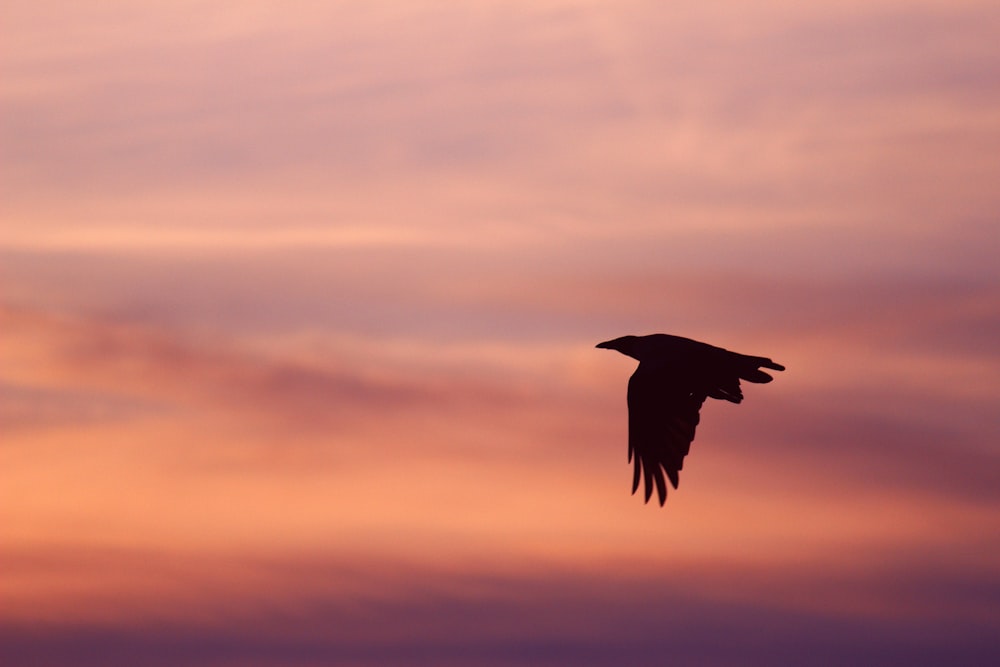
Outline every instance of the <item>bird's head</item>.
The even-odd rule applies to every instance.
[[[618,351],[623,354],[638,359],[640,337],[633,335],[628,335],[600,343],[596,345],[597,348],[610,349]]]

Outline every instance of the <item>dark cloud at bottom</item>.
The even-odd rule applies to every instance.
[[[204,665],[293,666],[330,665],[553,665],[693,664],[704,665],[986,665],[1000,658],[997,615],[981,612],[1000,603],[1000,579],[969,593],[967,577],[961,573],[917,568],[866,583],[856,581],[849,587],[887,598],[882,609],[840,609],[831,585],[829,605],[821,598],[789,604],[762,592],[760,598],[725,599],[723,594],[693,590],[683,581],[559,574],[521,579],[472,578],[455,587],[444,580],[406,584],[414,591],[372,597],[311,595],[292,603],[286,599],[254,604],[254,611],[212,616],[200,608],[171,621],[6,625],[0,629],[0,656],[4,664],[46,666]],[[898,598],[899,577],[913,578],[902,586],[912,594]]]
[[[463,642],[410,643],[395,645],[300,643],[291,645],[230,638],[158,635],[128,636],[84,632],[65,635],[56,640],[16,638],[10,664],[55,665],[188,665],[305,666],[331,664],[370,665],[591,665],[656,664],[662,660],[685,664],[714,665],[762,665],[789,664],[817,666],[855,664],[880,665],[986,665],[996,658],[995,648],[985,633],[973,638],[961,635],[927,639],[923,627],[895,631],[896,636],[871,636],[874,630],[858,622],[827,623],[821,620],[774,616],[764,623],[734,628],[727,618],[719,619],[719,637],[703,635],[694,639],[674,636],[644,642],[606,643],[536,640],[489,643]],[[799,633],[773,641],[758,638],[776,626],[798,626]]]
[[[261,637],[255,631],[223,635],[177,630],[130,632],[96,629],[76,629],[47,633],[3,632],[5,664],[104,666],[130,665],[308,665],[331,664],[372,665],[597,665],[654,664],[667,660],[680,664],[723,665],[763,665],[790,664],[816,666],[855,664],[880,665],[987,665],[1000,657],[993,628],[913,622],[880,622],[766,611],[751,613],[739,609],[704,607],[683,623],[671,618],[670,628],[653,629],[647,638],[624,640],[575,637],[509,637],[501,639],[454,638],[390,642],[311,639],[301,640]]]

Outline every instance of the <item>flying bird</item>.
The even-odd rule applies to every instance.
[[[744,355],[690,339],[666,334],[653,334],[644,336],[629,335],[600,343],[595,347],[616,350],[639,361],[639,365],[629,380],[627,394],[628,416],[628,460],[634,463],[632,494],[638,489],[641,477],[645,483],[645,503],[649,501],[655,484],[660,506],[666,502],[667,490],[664,473],[676,490],[684,457],[688,454],[700,418],[699,410],[707,397],[741,403],[743,396],[740,385],[741,379],[756,383],[769,383],[773,378],[760,367],[781,371],[785,368],[768,358]]]

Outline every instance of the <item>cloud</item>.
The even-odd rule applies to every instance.
[[[930,559],[900,567],[883,558],[862,566],[824,563],[822,577],[803,564],[776,569],[737,563],[661,562],[657,568],[637,568],[627,562],[607,563],[599,569],[568,570],[548,567],[525,571],[443,569],[403,563],[371,563],[330,560],[255,561],[164,558],[164,554],[86,554],[74,564],[120,562],[119,571],[135,571],[154,586],[152,595],[112,589],[102,597],[108,610],[121,605],[119,614],[103,615],[82,599],[40,624],[26,626],[14,619],[2,623],[3,649],[11,660],[32,656],[38,664],[63,664],[77,656],[110,664],[131,664],[167,655],[175,661],[180,654],[189,665],[248,660],[258,665],[339,661],[406,665],[467,663],[608,664],[655,659],[669,653],[674,659],[726,664],[743,663],[748,652],[761,664],[789,659],[799,664],[821,665],[870,660],[932,665],[943,658],[976,662],[995,656],[995,606],[1000,587],[996,569],[951,570]],[[37,561],[14,558],[15,565]]]
[[[287,427],[322,428],[366,409],[366,414],[425,404],[440,397],[437,390],[421,385],[367,377],[355,366],[352,370],[331,360],[325,365],[307,366],[229,348],[220,342],[200,341],[124,322],[91,318],[50,316],[17,309],[7,309],[2,313],[9,336],[22,345],[42,348],[50,372],[59,376],[58,381],[83,388],[105,390],[169,404],[211,406],[240,413],[245,418],[254,415],[279,418]]]
[[[997,296],[984,225],[959,226],[933,231],[866,233],[861,244],[852,228],[841,231],[789,230],[773,234],[739,230],[722,235],[666,230],[654,234],[582,235],[572,239],[550,234],[506,242],[459,238],[430,243],[405,237],[389,243],[324,243],[324,234],[267,234],[256,243],[226,243],[224,234],[180,247],[154,236],[145,245],[98,249],[7,251],[3,256],[10,301],[71,310],[111,312],[122,318],[184,328],[194,323],[217,330],[275,332],[315,329],[376,338],[418,338],[453,343],[469,337],[484,338],[597,336],[605,340],[611,327],[642,331],[664,329],[704,338],[733,337],[733,346],[751,330],[770,336],[780,331],[794,340],[868,340],[867,346],[935,353],[989,354]]]
[[[987,405],[973,410],[956,401],[956,408],[936,397],[908,395],[905,412],[896,414],[880,407],[882,392],[863,390],[856,392],[817,393],[807,396],[774,398],[763,396],[755,398],[757,409],[725,420],[721,413],[711,429],[736,462],[753,456],[762,459],[754,468],[771,469],[767,483],[831,495],[873,493],[925,498],[930,502],[962,503],[989,509],[998,503],[996,472],[1000,456],[993,445],[991,433],[996,421]],[[737,428],[753,433],[752,442]]]
[[[279,16],[263,8],[237,12],[202,4],[72,12],[55,22],[44,8],[12,12],[19,36],[6,61],[5,212],[20,228],[35,230],[115,223],[145,230],[187,219],[194,226],[283,226],[300,215],[320,225],[367,224],[425,229],[431,237],[476,225],[533,226],[540,220],[598,229],[627,219],[657,228],[665,218],[692,226],[766,220],[908,224],[914,218],[949,224],[956,216],[987,219],[997,206],[993,188],[995,122],[990,112],[995,13],[987,4],[941,7],[799,8],[780,3],[743,10],[649,3],[620,7],[558,3],[497,9],[489,4],[307,7]]]
[[[73,390],[62,388],[44,388],[0,382],[0,420],[7,432],[53,427],[62,428],[130,418],[155,412],[157,404],[126,398],[118,395],[84,390]]]

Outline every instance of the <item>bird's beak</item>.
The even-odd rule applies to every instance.
[[[615,341],[606,341],[604,342],[599,343],[594,347],[598,348],[609,349],[614,349],[613,346],[613,342]]]

